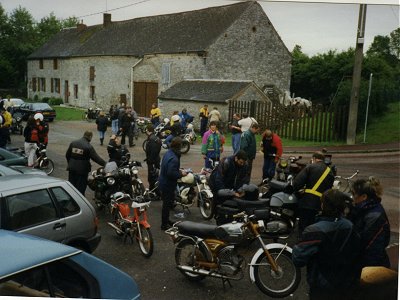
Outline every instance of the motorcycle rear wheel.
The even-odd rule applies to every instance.
[[[54,170],[54,163],[51,159],[47,158],[45,158],[41,160],[39,164],[39,168],[44,171],[47,175],[50,175]]]
[[[214,212],[215,208],[213,198],[209,198],[204,193],[202,196],[202,200],[203,201],[199,200],[199,206],[200,212],[202,216],[205,220],[209,220],[214,216]]]
[[[197,248],[195,242],[190,239],[184,239],[177,244],[175,251],[175,260],[177,266],[183,266],[196,267],[196,259],[206,261],[207,254],[205,249],[201,247]],[[203,280],[206,276],[201,274],[198,274],[182,270],[178,269],[185,277],[191,281],[199,281]]]
[[[292,261],[291,254],[289,251],[285,250],[279,255],[282,249],[271,249],[269,252],[276,262],[279,268],[279,270],[276,274],[271,268],[267,258],[263,252],[257,259],[254,268],[255,282],[258,288],[265,294],[271,297],[280,298],[288,296],[294,292],[297,289],[301,279],[301,270],[295,266]]]
[[[182,140],[181,148],[181,152],[182,154],[186,154],[190,149],[190,143],[186,140]]]
[[[142,225],[140,223],[138,230],[140,230],[141,236],[142,238],[140,239],[139,231],[136,232],[136,239],[139,245],[139,248],[141,252],[144,257],[148,258],[152,255],[154,248],[154,242],[150,228],[146,228]]]

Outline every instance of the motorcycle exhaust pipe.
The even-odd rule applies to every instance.
[[[184,266],[178,265],[177,268],[178,269],[180,270],[198,274],[212,277],[224,279],[239,280],[239,279],[215,273],[215,271],[209,271],[202,269],[193,269],[193,268],[188,266]]]
[[[125,233],[123,231],[114,224],[110,222],[108,222],[106,223],[119,233],[121,234]]]

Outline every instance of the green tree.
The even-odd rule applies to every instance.
[[[389,45],[391,54],[392,54],[397,57],[396,58],[400,60],[400,27],[390,33],[390,40]]]

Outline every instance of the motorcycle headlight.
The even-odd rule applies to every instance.
[[[205,183],[207,183],[206,176],[205,175],[201,175],[200,178],[200,182],[204,184]]]
[[[20,122],[22,120],[21,117],[17,117],[16,120],[18,122]]]
[[[107,184],[110,185],[114,185],[115,183],[115,179],[112,177],[108,177],[107,180]]]
[[[132,174],[137,175],[138,173],[138,169],[136,167],[132,167],[131,170]]]
[[[260,232],[264,232],[265,230],[265,224],[263,220],[258,220],[257,223],[258,223],[258,227]]]
[[[286,168],[288,165],[288,161],[285,159],[281,159],[279,163],[281,168]]]

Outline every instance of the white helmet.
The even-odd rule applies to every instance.
[[[4,122],[4,120],[2,116],[0,114],[0,124],[1,126]]]
[[[166,124],[170,122],[171,121],[167,118],[164,118],[164,123],[166,123]]]
[[[193,128],[193,124],[189,123],[187,126],[187,129],[192,130]]]
[[[42,114],[41,113],[37,113],[34,115],[34,119],[37,120],[43,121],[44,118]]]
[[[171,119],[172,119],[173,122],[180,121],[180,117],[177,115],[173,115]]]

